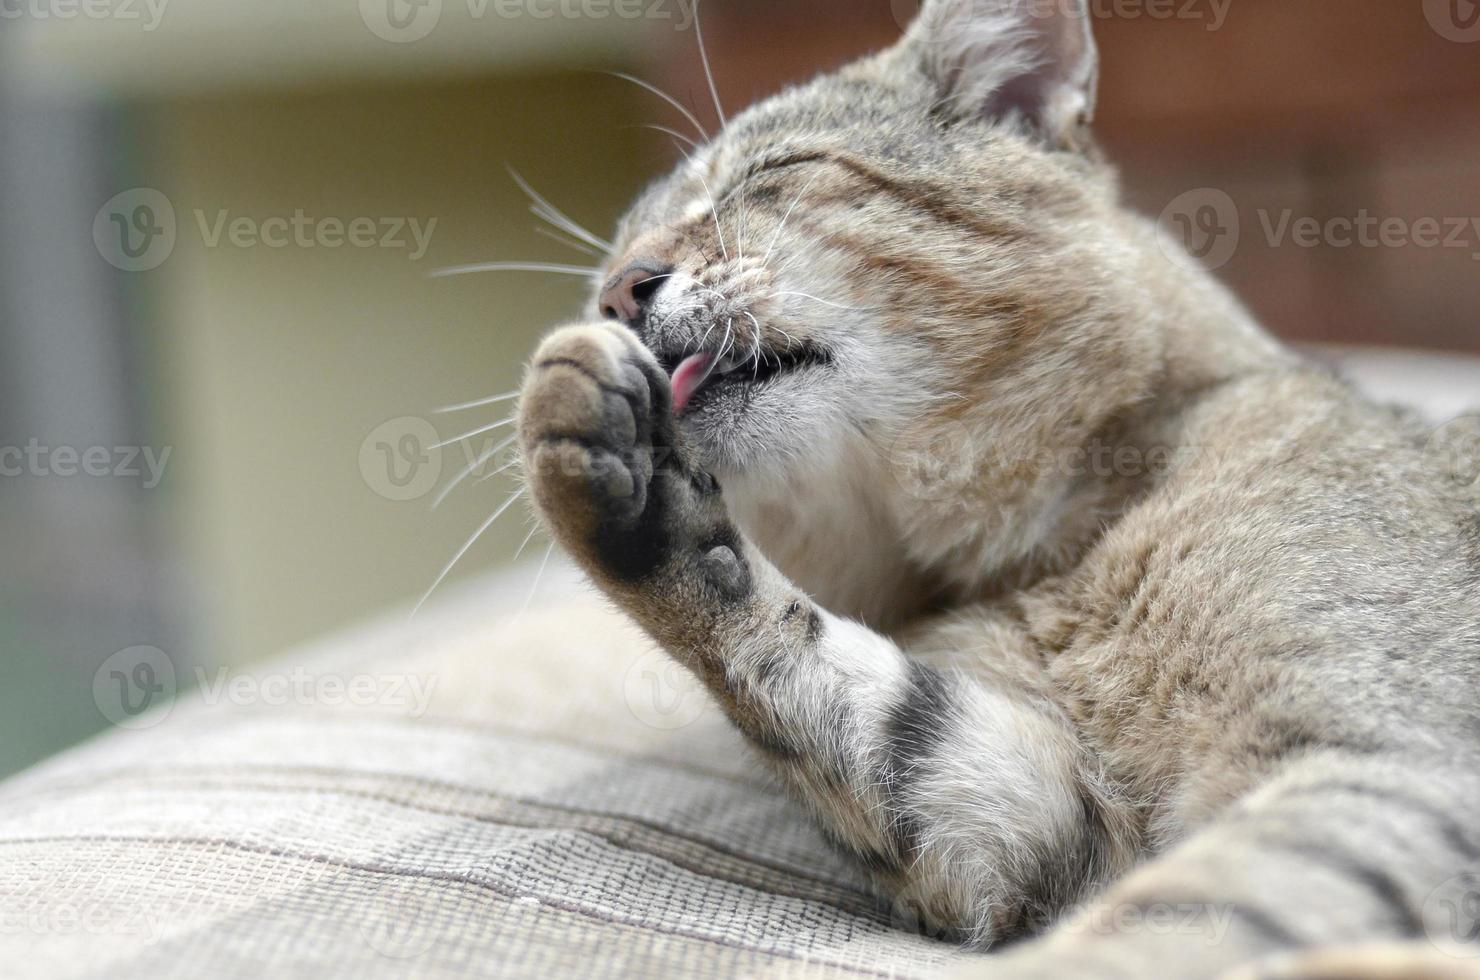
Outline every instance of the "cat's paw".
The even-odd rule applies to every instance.
[[[612,324],[567,327],[546,338],[536,353],[522,395],[519,412],[519,435],[530,486],[541,512],[558,532],[584,538],[602,527],[618,530],[633,528],[645,510],[657,454],[672,450],[671,425],[663,416],[668,395],[666,378],[646,350],[624,329]]]
[[[651,354],[625,327],[603,323],[563,328],[544,340],[533,360],[520,403],[519,434],[527,481],[538,511],[563,545],[592,573],[629,584],[665,572],[697,571],[727,592],[743,587],[745,576],[736,534],[729,522],[715,480],[694,464],[682,443],[672,416],[669,378]]]

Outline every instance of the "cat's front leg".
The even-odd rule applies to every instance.
[[[1096,785],[1066,721],[1039,698],[990,686],[907,659],[894,642],[819,608],[761,555],[730,522],[720,489],[683,446],[671,415],[667,377],[646,349],[621,327],[603,324],[563,329],[544,342],[533,363],[520,407],[520,435],[529,486],[543,519],[594,580],[666,649],[705,683],[723,709],[845,849],[859,857],[893,897],[899,917],[985,945],[1031,930],[1130,859],[1119,815]]]

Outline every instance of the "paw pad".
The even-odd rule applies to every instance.
[[[744,564],[732,548],[726,545],[718,545],[707,551],[701,559],[701,567],[706,579],[728,597],[733,598],[744,595],[749,590],[749,574]]]

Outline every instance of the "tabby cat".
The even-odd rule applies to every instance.
[[[1474,949],[1435,945],[1456,931],[1437,921],[1474,897],[1480,846],[1480,483],[1474,458],[1427,451],[1429,435],[1415,417],[1373,405],[1271,339],[1211,276],[1167,255],[1152,223],[1127,211],[1090,134],[1098,58],[1082,0],[929,0],[898,46],[752,107],[642,196],[622,223],[588,322],[554,331],[535,354],[521,395],[518,435],[528,484],[542,520],[604,592],[707,686],[728,716],[828,832],[921,926],[983,948],[984,975],[1041,978],[1456,975]],[[1189,928],[1150,928],[1163,911]]]

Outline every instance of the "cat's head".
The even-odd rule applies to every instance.
[[[885,452],[933,419],[970,416],[982,402],[991,401],[1004,425],[1065,426],[1073,437],[1144,381],[1098,383],[1122,367],[1149,360],[1144,332],[1111,323],[1136,304],[1135,250],[1118,237],[1114,175],[1101,163],[1088,135],[1097,81],[1097,54],[1083,0],[929,0],[897,47],[751,107],[642,195],[621,223],[596,303],[600,315],[628,323],[671,373],[683,429],[720,476],[779,476],[861,441]]]

